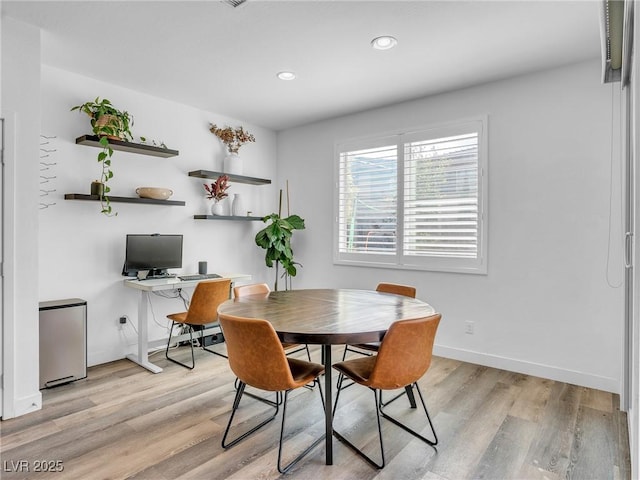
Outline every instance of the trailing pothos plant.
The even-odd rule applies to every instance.
[[[96,99],[77,106],[72,107],[71,111],[77,110],[87,114],[90,118],[93,134],[99,137],[99,142],[102,149],[98,154],[97,159],[102,165],[102,171],[100,181],[104,186],[103,193],[100,198],[102,208],[101,213],[109,216],[118,214],[113,212],[108,195],[110,188],[107,183],[113,176],[111,158],[113,154],[113,150],[109,144],[109,139],[122,140],[127,140],[131,141],[133,138],[130,128],[133,124],[133,116],[126,111],[122,111],[115,108],[108,99],[101,99],[97,96]]]
[[[294,230],[300,230],[305,229],[304,219],[297,215],[290,215],[285,218],[281,218],[281,200],[280,202],[279,213],[273,213],[264,217],[263,222],[270,222],[270,224],[256,234],[255,239],[256,244],[266,250],[265,257],[265,263],[267,267],[272,268],[275,263],[275,277],[274,290],[278,290],[279,267],[281,264],[284,270],[282,274],[285,281],[285,291],[291,288],[291,277],[296,276],[297,270],[296,265],[302,265],[295,261],[293,251],[291,247],[291,240]],[[279,195],[282,197],[282,190]]]

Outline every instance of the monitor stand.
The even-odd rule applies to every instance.
[[[177,274],[168,273],[166,269],[153,269],[148,271],[147,275],[143,277],[138,272],[138,279],[156,279],[175,278]]]

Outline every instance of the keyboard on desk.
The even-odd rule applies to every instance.
[[[213,273],[209,274],[201,274],[183,275],[179,275],[178,278],[183,281],[192,281],[210,279],[221,278],[221,276],[217,274]]]

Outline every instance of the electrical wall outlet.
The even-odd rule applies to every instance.
[[[127,322],[127,317],[125,316],[120,316],[119,319],[118,324],[121,326],[125,325]]]
[[[466,321],[465,324],[465,333],[468,334],[473,335],[474,333],[474,322],[472,321]]]

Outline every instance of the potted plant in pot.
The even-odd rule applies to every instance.
[[[207,198],[215,201],[211,208],[211,212],[213,215],[222,216],[224,215],[224,206],[222,202],[228,195],[227,191],[230,186],[228,182],[229,178],[227,175],[222,175],[217,178],[215,182],[210,184],[204,184],[204,187],[207,193]]]
[[[263,222],[271,222],[268,226],[258,232],[255,237],[255,243],[259,246],[266,250],[265,257],[266,266],[270,268],[275,264],[276,269],[275,276],[274,290],[278,291],[279,265],[282,265],[284,271],[282,275],[285,280],[285,290],[291,289],[291,277],[296,276],[297,270],[296,265],[301,265],[294,261],[294,255],[291,246],[291,240],[294,230],[300,230],[305,229],[304,219],[297,215],[289,215],[285,218],[281,218],[282,202],[282,190],[280,190],[279,210],[277,214],[273,213],[264,217]]]
[[[102,171],[100,181],[104,186],[100,198],[102,209],[101,213],[108,215],[114,214],[107,195],[111,189],[106,184],[113,176],[111,161],[113,150],[109,144],[109,139],[131,141],[133,138],[130,128],[133,124],[133,116],[126,111],[121,111],[114,107],[108,99],[101,99],[97,96],[96,99],[77,106],[72,107],[71,111],[79,111],[87,114],[90,118],[93,134],[99,137],[99,142],[102,148],[97,157],[98,162],[102,164]]]

